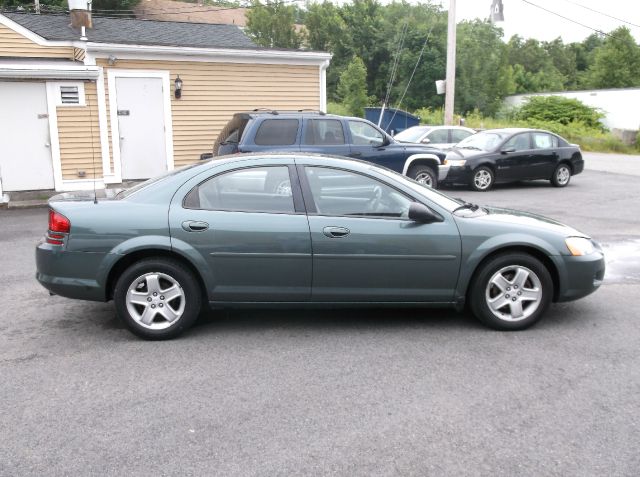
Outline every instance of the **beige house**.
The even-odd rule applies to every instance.
[[[326,110],[325,74],[331,55],[319,52],[265,49],[257,47],[236,26],[107,18],[93,18],[93,28],[81,39],[81,31],[71,27],[69,15],[0,14],[0,194],[28,190],[81,190],[146,178],[199,160],[201,153],[209,152],[218,133],[234,112],[256,108]]]

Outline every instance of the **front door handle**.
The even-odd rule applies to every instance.
[[[327,237],[332,238],[341,238],[350,234],[350,230],[344,227],[327,226],[323,228],[323,232]]]
[[[182,223],[182,227],[185,231],[190,232],[201,232],[205,231],[209,228],[209,224],[205,222],[199,221],[186,221]]]

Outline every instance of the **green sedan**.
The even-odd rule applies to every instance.
[[[595,291],[602,283],[606,263],[600,246],[587,235],[555,221],[525,212],[477,206],[456,200],[394,172],[365,162],[308,154],[263,154],[224,157],[178,170],[150,180],[107,199],[68,194],[51,198],[48,231],[36,248],[37,279],[50,293],[77,299],[114,302],[117,314],[132,332],[146,339],[174,338],[192,325],[203,307],[252,306],[399,306],[468,308],[485,324],[498,330],[521,330],[537,322],[552,303],[578,299]]]

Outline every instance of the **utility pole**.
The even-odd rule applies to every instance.
[[[446,77],[445,105],[444,116],[444,121],[445,125],[453,125],[453,116],[455,92],[456,49],[456,0],[449,0],[448,19],[447,50]]]

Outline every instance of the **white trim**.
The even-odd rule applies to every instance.
[[[436,159],[438,166],[442,164],[439,157],[433,154],[415,154],[410,156],[409,156],[405,162],[402,173],[403,175],[407,175],[407,172],[410,166],[414,161],[422,159]]]
[[[112,149],[114,165],[114,175],[122,181],[122,169],[120,149],[120,140],[119,127],[117,113],[117,97],[116,78],[120,77],[139,78],[159,78],[162,80],[163,92],[163,101],[166,155],[167,170],[174,170],[173,137],[171,105],[170,71],[132,70],[109,69],[107,72],[108,80],[111,131],[112,135]]]
[[[12,30],[20,35],[25,37],[38,45],[43,46],[55,47],[58,46],[77,46],[79,42],[71,41],[53,41],[47,40],[16,22],[5,16],[0,13],[0,24],[1,24]]]
[[[99,73],[97,67],[57,65],[52,64],[27,64],[23,63],[0,63],[0,78],[31,79],[96,79]]]
[[[48,112],[50,148],[54,178],[54,187],[56,191],[61,190],[63,180],[62,175],[61,158],[57,117],[56,104],[56,99],[59,94],[59,89],[56,85],[56,83],[47,82],[46,86],[47,106]]]
[[[104,181],[107,182],[107,176],[112,176],[110,161],[108,134],[108,127],[106,103],[106,99],[104,77],[104,70],[100,66],[99,71],[99,75],[96,82],[96,86],[98,109],[98,119],[99,125],[102,166]]]
[[[63,180],[60,188],[56,188],[57,191],[67,192],[67,191],[90,190],[94,190],[94,186],[96,190],[104,189],[105,185],[104,181],[100,179],[82,179],[80,180]]]
[[[239,49],[203,48],[134,45],[95,43],[88,42],[86,49],[91,58],[107,58],[112,55],[119,59],[141,59],[146,60],[161,59],[167,61],[224,62],[233,63],[276,64],[299,65],[320,65],[331,59],[332,55],[328,53],[299,51]]]

